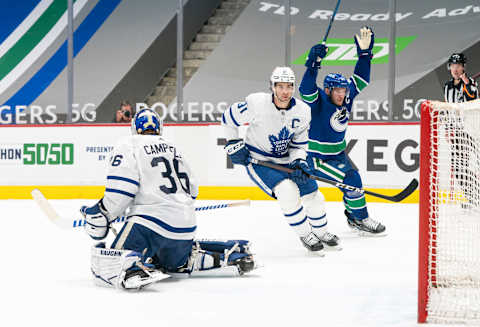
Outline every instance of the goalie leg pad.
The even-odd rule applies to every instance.
[[[187,264],[177,271],[180,273],[187,273],[191,276],[206,276],[210,277],[215,276],[239,276],[256,268],[252,254],[238,252],[240,247],[238,243],[234,243],[236,244],[230,248],[225,248],[224,253],[204,250],[195,245],[192,250],[192,253]]]
[[[103,242],[92,247],[91,252],[91,271],[96,285],[124,289],[138,289],[168,277],[160,271],[153,269],[152,265],[146,263],[143,259],[142,254],[135,251],[106,248]]]
[[[246,240],[226,240],[204,239],[200,239],[194,241],[197,247],[203,250],[222,253],[234,249],[235,252],[251,254],[250,247],[250,242]]]
[[[302,205],[300,197],[300,192],[298,187],[291,179],[285,179],[275,186],[274,192],[277,197],[279,204],[288,224],[294,229],[297,234],[301,237],[308,235],[311,231],[310,225],[308,223],[304,208]]]

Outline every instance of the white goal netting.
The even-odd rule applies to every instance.
[[[452,104],[430,101],[430,177],[429,248],[427,321],[441,323],[466,323],[480,325],[480,100],[461,104]]]

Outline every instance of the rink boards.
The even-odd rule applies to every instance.
[[[58,125],[54,126],[38,125],[30,126],[20,125],[0,126],[0,165],[2,172],[0,179],[0,199],[23,199],[30,198],[30,190],[37,186],[50,198],[64,199],[85,198],[100,198],[103,193],[109,155],[119,138],[130,135],[130,126],[124,125],[107,124],[105,125]],[[419,152],[419,125],[414,123],[410,124],[372,123],[368,124],[351,124],[347,134],[347,151],[350,158],[360,171],[365,187],[380,192],[395,193],[407,185],[412,178],[418,178]],[[176,124],[164,126],[164,137],[173,140],[192,166],[200,186],[199,199],[269,199],[248,177],[244,167],[231,165],[223,149],[225,143],[222,127],[215,123],[205,124]],[[334,188],[319,185],[328,201],[341,201],[341,193]],[[405,202],[418,202],[418,192],[409,197]],[[374,197],[369,201],[377,201]]]

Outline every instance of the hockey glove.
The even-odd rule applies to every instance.
[[[297,159],[295,160],[289,164],[289,168],[294,169],[294,171],[289,174],[290,179],[291,179],[297,184],[302,185],[307,183],[309,179],[309,175],[311,174],[311,170],[306,161],[302,159]]]
[[[248,150],[245,146],[244,141],[241,139],[232,139],[234,140],[229,140],[225,146],[225,149],[233,164],[237,164],[247,166],[249,163],[250,154]]]
[[[100,240],[104,239],[107,235],[109,231],[109,227],[110,223],[107,216],[108,214],[106,210],[103,205],[102,200],[101,200],[91,207],[82,206],[80,210],[86,221],[84,227],[86,232],[92,239],[96,240]]]
[[[365,26],[360,29],[360,36],[355,34],[354,39],[357,49],[357,53],[358,57],[360,57],[366,55],[372,56],[372,50],[374,43],[374,34],[371,28],[366,26]]]
[[[309,68],[320,68],[321,62],[321,61],[326,55],[328,51],[328,49],[325,44],[317,44],[311,48],[310,52],[309,52],[305,66]]]

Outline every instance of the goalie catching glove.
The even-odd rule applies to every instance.
[[[360,29],[360,36],[355,34],[354,39],[355,43],[357,47],[357,51],[358,57],[366,55],[372,56],[372,50],[374,43],[374,34],[371,28],[366,26],[365,26]]]
[[[84,217],[86,222],[84,226],[86,232],[92,239],[97,240],[101,240],[105,238],[109,232],[109,228],[110,222],[108,217],[108,213],[103,204],[101,200],[91,207],[82,206],[80,211]]]

